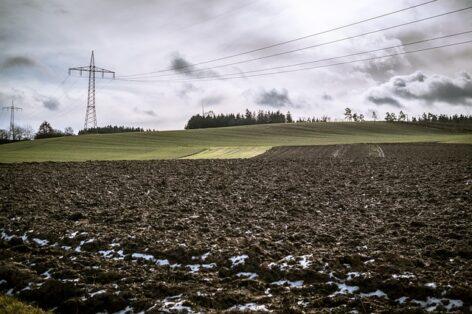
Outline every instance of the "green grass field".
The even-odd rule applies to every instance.
[[[408,124],[377,122],[350,123],[339,122],[337,123],[315,123],[275,124],[206,129],[135,133],[88,135],[57,138],[20,142],[10,144],[0,145],[0,162],[66,161],[107,160],[134,160],[157,159],[193,158],[247,158],[255,156],[274,146],[295,145],[314,145],[364,143],[410,142],[419,142],[472,143],[472,132],[457,132]]]

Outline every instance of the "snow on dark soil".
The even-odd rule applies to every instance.
[[[64,313],[108,311],[126,313],[145,311],[152,313],[165,312],[273,311],[282,312],[358,311],[363,312],[404,310],[437,311],[470,311],[472,296],[472,146],[436,144],[381,144],[369,145],[275,148],[257,158],[246,160],[197,160],[0,164],[0,291],[41,307]]]

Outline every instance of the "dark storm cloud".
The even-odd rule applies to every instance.
[[[371,96],[368,96],[367,100],[377,105],[391,105],[395,107],[401,108],[402,106],[397,100],[391,97],[386,97],[388,96],[382,97]]]
[[[428,76],[421,72],[417,72],[410,75],[393,77],[387,82],[370,90],[367,95],[367,100],[378,105],[383,104],[387,104],[395,106],[399,106],[399,99],[410,100],[416,100],[423,101],[427,103],[431,103],[441,102],[453,105],[471,105],[472,97],[472,81],[469,73],[463,73],[453,78],[437,74]]]
[[[171,61],[171,69],[177,73],[180,74],[190,77],[196,78],[209,76],[211,77],[216,76],[217,78],[218,74],[218,73],[214,71],[210,70],[206,70],[204,69],[200,70],[194,66],[188,61],[184,58],[178,54],[176,54]]]
[[[193,66],[186,60],[182,57],[178,56],[175,56],[171,62],[171,67],[175,72],[186,75],[191,75],[193,70]]]
[[[292,102],[286,89],[281,89],[283,90],[279,91],[274,88],[275,89],[273,89],[269,91],[262,91],[256,98],[256,103],[260,105],[273,107],[275,108],[279,108],[292,105]]]
[[[3,69],[7,69],[19,67],[34,67],[38,66],[37,62],[30,58],[22,56],[14,56],[16,57],[11,57],[7,58],[2,62],[1,67]]]
[[[52,98],[47,98],[43,100],[42,101],[43,106],[47,109],[53,111],[54,111],[58,110],[60,105],[58,100],[54,98],[50,97]]]

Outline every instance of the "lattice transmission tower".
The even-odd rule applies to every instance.
[[[12,102],[11,106],[7,106],[3,107],[3,110],[9,110],[11,111],[10,122],[10,138],[11,140],[15,140],[15,120],[14,115],[15,111],[23,110],[22,109],[22,108],[14,106],[13,99]]]
[[[103,79],[105,76],[105,74],[111,74],[114,80],[115,76],[115,72],[102,68],[95,66],[94,55],[94,50],[91,54],[90,65],[86,66],[69,68],[69,76],[72,71],[78,71],[81,77],[83,72],[88,72],[89,80],[88,85],[88,89],[87,106],[85,118],[84,129],[95,128],[97,127],[96,109],[95,98],[95,83],[96,73],[101,73]]]

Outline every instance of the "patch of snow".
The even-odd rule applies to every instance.
[[[392,278],[397,279],[405,278],[406,279],[411,279],[417,277],[412,273],[408,272],[404,272],[404,273],[399,275],[395,274],[392,275]]]
[[[212,269],[216,267],[217,265],[215,263],[212,263],[208,264],[204,264],[200,265],[203,267],[201,268],[208,269]]]
[[[163,302],[163,306],[160,309],[161,311],[166,312],[173,312],[194,313],[194,312],[189,306],[185,306],[183,305],[185,301],[180,298],[182,298],[182,294],[174,296],[165,298]]]
[[[443,299],[441,300],[437,298],[433,297],[427,297],[426,301],[412,299],[411,302],[419,305],[427,311],[430,312],[436,310],[436,308],[440,305],[447,309],[448,311],[453,309],[462,307],[463,305],[463,301],[456,299]]]
[[[9,241],[15,237],[14,235],[9,235],[3,231],[2,231],[1,235],[1,239],[4,240]]]
[[[193,273],[200,271],[200,268],[208,269],[212,269],[216,267],[217,265],[214,263],[210,263],[212,264],[200,264],[186,265],[187,268],[190,268],[190,272]]]
[[[407,299],[409,299],[408,297],[404,296],[402,297],[401,297],[395,300],[396,302],[400,304],[404,304],[405,303]]]
[[[358,286],[350,286],[343,283],[334,283],[334,284],[336,284],[338,288],[338,291],[332,294],[331,296],[334,296],[340,294],[351,294],[360,289],[359,288]],[[333,284],[333,283],[334,282],[328,282],[328,284]]]
[[[10,289],[6,292],[7,297],[8,296],[13,296],[14,289],[12,288]]]
[[[445,306],[443,302],[443,306],[449,311],[455,308],[459,308],[463,306],[464,305],[463,301],[456,299],[446,299],[448,302],[447,306],[446,304]]]
[[[349,281],[353,279],[354,278],[360,277],[360,276],[364,274],[357,272],[349,272],[348,271],[346,280]]]
[[[60,279],[60,281],[65,282],[79,282],[79,278],[74,278],[76,279]]]
[[[115,314],[129,314],[127,313],[131,314],[135,312],[134,311],[132,307],[128,306],[124,309],[114,313]]]
[[[195,264],[193,265],[186,265],[187,268],[189,268],[191,273],[195,273],[199,271],[200,269],[200,264]]]
[[[0,281],[0,285],[2,285],[8,282],[4,279],[1,279]]]
[[[106,290],[101,290],[91,293],[89,293],[90,297],[94,297],[96,295],[106,293]]]
[[[238,277],[245,277],[249,279],[253,280],[258,277],[258,274],[249,272],[240,272],[235,275]]]
[[[81,252],[81,248],[83,244],[90,243],[94,242],[95,240],[93,237],[92,239],[86,240],[81,241],[79,245],[76,247],[74,251],[77,252]],[[83,234],[82,232],[81,234]],[[87,234],[86,232],[85,234]]]
[[[232,263],[232,267],[234,267],[241,264],[244,264],[246,259],[248,258],[248,255],[243,254],[245,255],[234,256],[230,258],[230,259]]]
[[[138,253],[133,253],[132,256],[133,259],[143,259],[149,261],[155,262],[156,260],[153,255]]]
[[[270,283],[273,285],[281,285],[281,286],[285,285],[289,285],[291,287],[302,287],[304,282],[305,281],[299,280],[301,281],[292,281],[284,280],[280,280],[278,281]]]
[[[114,250],[101,250],[97,252],[105,258],[111,258],[113,256],[114,252]]]
[[[34,238],[31,240],[37,244],[37,245],[42,246],[46,246],[49,242],[48,240],[44,240],[36,238]]]
[[[155,261],[156,265],[161,266],[169,265],[170,264],[168,260],[166,259],[159,259]]]
[[[200,257],[201,259],[201,260],[205,261],[206,259],[210,254],[210,252],[208,252],[204,254]]]
[[[313,263],[307,259],[310,257],[312,257],[312,255],[301,255],[300,258],[299,263],[302,268],[305,269],[309,268],[309,266]]]
[[[43,273],[41,275],[45,277],[45,279],[48,279],[52,278],[52,274],[51,276],[50,272],[52,269],[53,268],[49,269]]]
[[[360,293],[361,297],[371,297],[373,296],[381,298],[388,298],[387,294],[380,290],[375,290],[377,291],[366,293]]]
[[[426,283],[425,286],[429,288],[436,289],[437,287],[436,283],[432,282],[430,283]]]
[[[67,251],[71,249],[71,247],[69,246],[64,246],[66,245],[60,247],[62,248],[62,249]]]
[[[267,309],[266,305],[259,305],[255,303],[245,303],[247,304],[236,305],[228,309],[227,311],[235,311],[248,312],[246,311],[255,312],[271,312]]]
[[[71,233],[67,236],[67,237],[71,239],[75,238],[78,233],[78,231],[76,231]]]
[[[364,264],[368,264],[376,262],[375,261],[375,259],[371,259],[366,261],[365,260]]]

